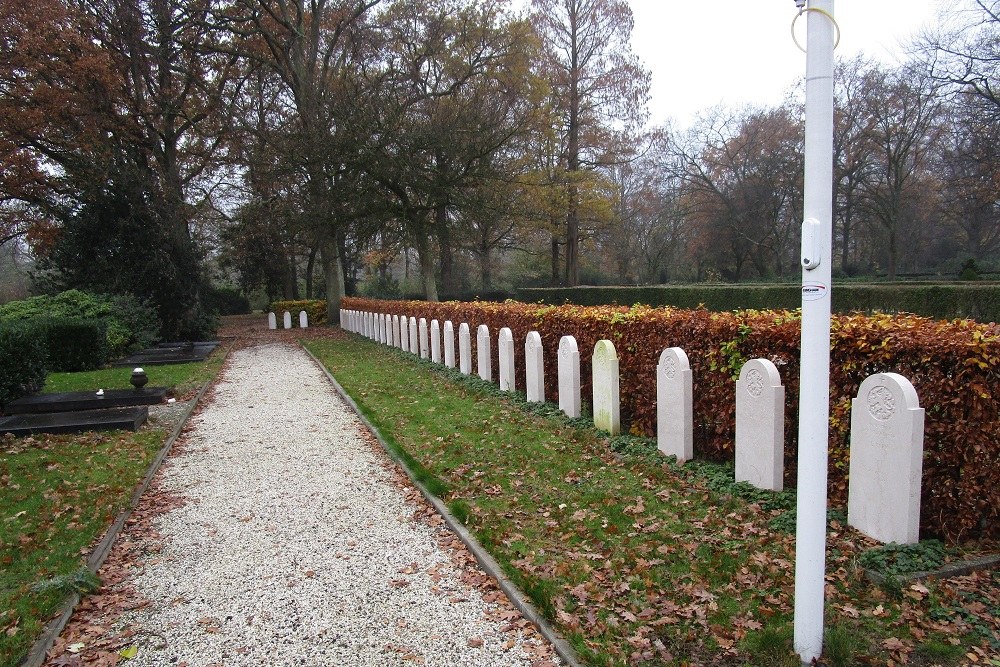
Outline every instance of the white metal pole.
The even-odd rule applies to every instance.
[[[833,60],[835,26],[833,17],[834,0],[810,0],[808,8],[805,133],[804,216],[802,250],[802,315],[798,454],[794,632],[794,648],[805,665],[821,656],[823,648],[827,488],[832,240],[833,154]]]

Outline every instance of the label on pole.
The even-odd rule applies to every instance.
[[[803,301],[815,301],[824,298],[828,292],[828,286],[822,283],[804,283],[802,286],[802,297]]]

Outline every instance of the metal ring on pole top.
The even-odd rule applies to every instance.
[[[796,46],[803,52],[808,52],[799,42],[795,33],[795,27],[799,18],[804,14],[808,12],[816,12],[828,18],[834,26],[835,32],[834,49],[838,47],[841,37],[841,30],[839,25],[833,15],[823,9],[810,7],[801,7],[799,12],[793,20],[791,28],[791,35]]]

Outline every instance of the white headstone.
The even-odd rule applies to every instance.
[[[593,415],[595,427],[608,432],[612,435],[617,435],[621,432],[620,421],[619,362],[614,344],[609,340],[599,340],[595,346],[592,361]]]
[[[576,340],[573,336],[563,336],[560,341],[558,355],[558,377],[559,407],[569,418],[578,418],[581,414],[580,356]]]
[[[391,327],[392,343],[393,347],[401,348],[402,346],[400,335],[400,323],[398,315],[394,314],[392,317]]]
[[[418,354],[418,325],[415,317],[411,316],[409,319],[409,352],[415,355]]]
[[[499,386],[502,391],[516,391],[516,378],[514,348],[512,331],[506,327],[502,327],[498,335]]]
[[[428,326],[426,318],[420,318],[418,325],[419,347],[419,354],[422,359],[427,359],[429,356],[429,349]]]
[[[274,312],[268,312],[268,326],[270,330],[277,330],[277,323],[276,316]]]
[[[455,368],[456,364],[455,357],[455,342],[454,325],[450,320],[446,320],[444,326],[444,362],[447,367],[451,368]]]
[[[400,333],[401,349],[406,352],[410,352],[409,339],[410,341],[409,332],[409,323],[408,319],[405,315],[400,317]]]
[[[848,524],[874,539],[886,543],[910,544],[918,542],[924,430],[924,409],[920,407],[917,394],[910,381],[897,373],[881,373],[869,377],[861,384],[857,398],[852,399],[848,513]]]
[[[657,368],[657,447],[663,454],[675,456],[680,463],[689,460],[693,457],[693,379],[687,354],[680,348],[675,347],[662,350]]]
[[[299,314],[299,324],[300,328],[308,328],[308,316],[306,311],[302,310]]]
[[[471,374],[471,337],[469,327],[467,323],[461,323],[459,330],[459,356],[460,358],[459,365],[461,373],[468,375]]]
[[[440,325],[438,319],[432,319],[430,327],[430,336],[431,358],[432,362],[440,364],[442,360],[441,357],[441,348]]]
[[[482,379],[491,382],[492,380],[492,364],[491,343],[489,329],[487,325],[480,325],[477,330],[477,342],[478,374]]]
[[[526,337],[525,344],[526,386],[527,401],[541,403],[545,402],[544,393],[544,367],[542,342],[539,332],[531,330]]]
[[[385,342],[385,323],[384,314],[378,313],[376,316],[376,336],[378,342],[384,344]]]
[[[284,329],[290,329],[292,326],[292,322],[291,315],[289,311],[284,311],[283,316],[283,321]]]
[[[374,338],[374,326],[372,317],[372,313],[365,312],[364,316],[365,332],[366,337],[370,339]]]
[[[781,491],[783,487],[784,449],[784,390],[777,367],[768,359],[752,359],[743,365],[736,386],[735,481],[745,481],[764,490]]]

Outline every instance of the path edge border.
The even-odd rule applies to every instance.
[[[140,498],[144,494],[195,410],[209,389],[215,382],[221,372],[221,367],[219,372],[202,386],[148,468],[146,474],[134,491],[126,507],[119,514],[102,539],[88,557],[86,567],[95,574],[106,559],[123,528],[125,523],[137,506]],[[73,593],[62,605],[57,615],[47,623],[42,633],[19,663],[16,663],[18,667],[40,667],[45,661],[47,654],[69,621],[81,599],[80,593]],[[223,364],[233,350],[232,345],[226,351]]]
[[[342,400],[347,404],[387,454],[407,475],[411,482],[444,520],[449,529],[463,542],[486,573],[497,581],[498,585],[514,606],[539,632],[553,647],[556,652],[568,667],[583,667],[573,648],[551,625],[508,577],[497,562],[450,511],[443,501],[429,491],[416,477],[407,464],[392,451],[377,428],[367,419],[353,399],[344,389],[325,365],[299,340],[299,345],[325,374]]]

